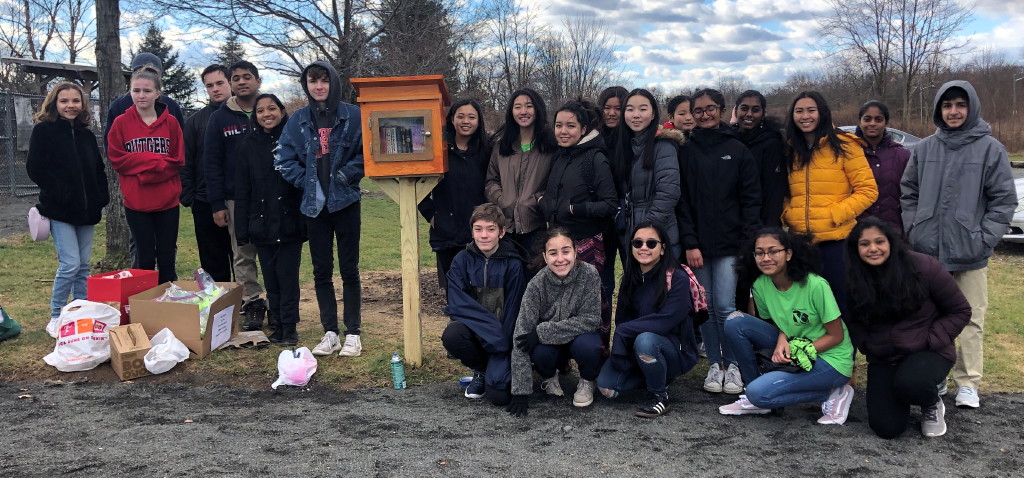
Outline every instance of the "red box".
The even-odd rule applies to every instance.
[[[125,269],[93,275],[87,279],[87,299],[96,302],[119,302],[121,313],[121,325],[129,324],[129,296],[158,286],[158,271],[137,269]],[[125,271],[130,272],[132,277],[116,278],[110,277]]]

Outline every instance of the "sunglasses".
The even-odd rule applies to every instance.
[[[647,239],[646,241],[639,239],[633,239],[631,242],[632,247],[635,249],[639,249],[646,244],[648,249],[653,249],[657,247],[662,242],[655,239]]]

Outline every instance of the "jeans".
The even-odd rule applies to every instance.
[[[325,208],[315,217],[306,217],[310,253],[312,260],[315,288],[320,314],[321,323],[325,332],[330,331],[340,334],[338,324],[337,301],[333,280],[334,266],[334,243],[337,239],[337,251],[343,291],[343,321],[346,329],[344,335],[360,335],[361,317],[361,285],[358,266],[361,223],[360,202],[355,202],[347,207],[332,213]]]
[[[540,376],[546,379],[554,376],[557,370],[571,358],[575,360],[579,368],[580,378],[594,381],[598,376],[603,362],[602,347],[602,342],[598,333],[592,332],[579,335],[569,343],[556,345],[540,344],[536,347],[530,357],[534,367]]]
[[[257,252],[263,273],[269,305],[270,316],[278,318],[278,325],[293,325],[299,322],[299,309],[300,293],[299,272],[303,242],[295,241],[276,244],[256,245]]]
[[[175,206],[164,211],[148,212],[135,211],[125,207],[126,221],[136,243],[140,269],[158,270],[158,281],[162,283],[177,280],[177,276],[175,268],[176,244],[179,224],[179,207]]]
[[[881,438],[895,438],[904,432],[907,427],[911,404],[927,408],[933,406],[940,400],[936,392],[935,384],[944,381],[953,364],[946,358],[932,351],[918,351],[895,363],[868,363],[867,406],[869,426]]]
[[[838,372],[823,359],[816,360],[813,367],[809,372],[793,373],[775,371],[760,375],[754,350],[768,348],[774,349],[777,343],[779,330],[773,325],[747,314],[736,314],[728,319],[725,324],[725,336],[735,353],[742,377],[746,384],[746,394],[749,401],[759,408],[779,408],[800,403],[821,402],[827,400],[832,390],[849,382],[849,377]]]
[[[667,383],[683,373],[681,353],[668,338],[654,333],[645,332],[638,335],[634,342],[634,350],[639,368],[639,374],[634,367],[625,371],[621,371],[614,368],[611,360],[605,362],[597,379],[597,387],[604,389],[609,389],[617,393],[628,390],[639,388],[645,385],[648,391],[660,397],[667,397]]]
[[[735,357],[728,342],[724,340],[724,324],[727,317],[736,310],[735,303],[737,281],[738,277],[734,266],[736,259],[735,255],[712,258],[705,258],[704,267],[693,269],[694,274],[700,284],[704,287],[710,308],[709,315],[709,320],[700,326],[709,364],[722,364],[726,365],[736,363]]]
[[[58,261],[58,268],[54,279],[50,306],[51,310],[51,317],[59,317],[63,306],[67,304],[69,295],[74,300],[87,298],[87,280],[90,270],[90,261],[95,225],[81,226],[76,226],[56,220],[50,219],[50,230],[54,240]]]
[[[213,212],[209,203],[196,198],[192,205],[192,213],[199,256],[200,266],[217,282],[231,282],[232,278],[233,254],[232,239],[228,229],[223,227],[217,226],[212,217]]]

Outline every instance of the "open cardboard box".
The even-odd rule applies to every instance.
[[[211,305],[205,333],[201,338],[199,324],[199,305],[191,304],[153,301],[164,293],[171,283],[168,282],[130,297],[131,322],[141,324],[150,338],[164,328],[168,328],[190,351],[190,359],[202,359],[218,348],[237,334],[240,328],[240,313],[243,289],[234,282],[217,282],[227,291]],[[180,288],[191,291],[199,291],[198,286],[194,281],[174,282]]]
[[[144,328],[141,324],[130,324],[125,326],[119,326],[111,328],[109,333],[111,353],[111,365],[115,372],[121,380],[130,380],[151,374],[144,365],[144,358],[152,346]]]

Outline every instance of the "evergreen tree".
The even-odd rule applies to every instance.
[[[246,52],[239,40],[239,35],[233,31],[228,36],[225,42],[221,47],[214,60],[217,63],[228,68],[236,62],[246,59]]]
[[[171,46],[166,41],[161,31],[155,25],[150,24],[142,41],[136,48],[129,48],[129,60],[142,51],[154,54],[162,61],[163,73],[162,77],[163,83],[163,89],[162,93],[175,100],[184,107],[194,102],[196,90],[195,83],[196,79],[191,71],[183,64],[179,62],[179,54],[173,51]]]

